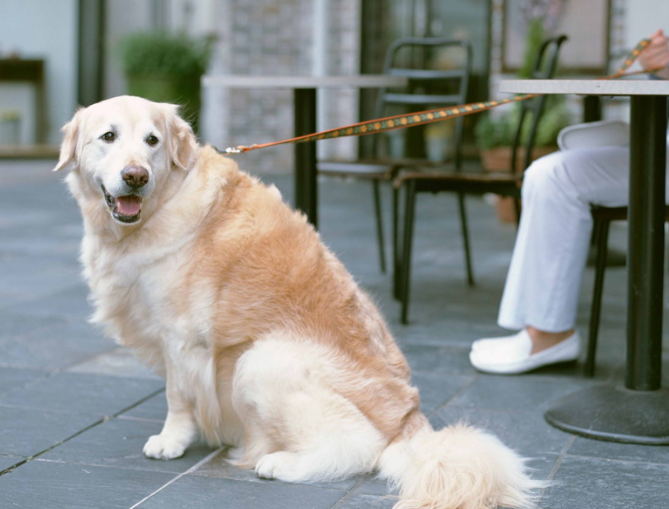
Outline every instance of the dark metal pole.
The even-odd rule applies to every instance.
[[[104,98],[104,79],[106,8],[106,0],[78,0],[78,40],[77,44],[78,58],[77,83],[78,83],[77,101],[79,105],[88,106],[99,101]]]
[[[318,198],[316,162],[316,142],[295,143],[295,207],[305,213],[310,223],[316,228],[318,227]],[[294,89],[294,124],[295,137],[316,132],[316,113],[317,109],[316,100],[316,89]]]
[[[600,96],[585,96],[583,99],[583,122],[589,122],[600,121],[602,118],[602,113]]]
[[[664,96],[633,96],[631,100],[630,175],[628,298],[627,365],[625,386],[629,389],[640,391],[655,391],[661,388],[661,349],[662,335],[664,252],[664,229],[666,148],[667,102]]]

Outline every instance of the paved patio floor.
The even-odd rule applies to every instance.
[[[159,432],[166,410],[164,383],[86,322],[90,310],[77,259],[81,228],[79,213],[58,175],[50,173],[54,161],[0,161],[0,507],[37,508],[273,508],[353,509],[390,508],[394,502],[384,484],[367,475],[335,483],[293,484],[257,479],[252,473],[225,464],[225,450],[212,450],[202,445],[191,448],[184,457],[170,462],[143,458],[141,449],[148,436]],[[597,378],[591,381],[582,377],[582,365],[546,369],[524,376],[502,377],[479,374],[470,367],[467,356],[471,342],[479,337],[504,333],[494,322],[514,239],[514,227],[498,224],[491,207],[478,198],[469,199],[477,285],[469,288],[465,282],[455,200],[450,195],[420,196],[410,326],[399,325],[399,306],[390,296],[390,278],[378,270],[371,215],[371,194],[365,182],[321,181],[321,236],[377,301],[412,367],[415,384],[421,389],[423,410],[438,428],[463,420],[489,429],[531,461],[535,477],[556,481],[542,496],[540,506],[545,509],[669,508],[669,447],[623,445],[578,438],[550,427],[543,419],[543,411],[557,398],[595,383],[623,381],[626,276],[624,269],[614,268],[607,272]],[[579,316],[579,328],[586,334],[593,271],[587,270]],[[290,177],[270,177],[290,200],[292,190]],[[616,227],[612,243],[624,249],[626,235],[623,227]],[[664,380],[668,382],[669,365],[665,349]]]

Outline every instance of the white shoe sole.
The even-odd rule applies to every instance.
[[[580,349],[580,339],[578,333],[574,333],[572,336],[552,347],[532,355],[522,354],[516,360],[508,357],[504,360],[505,355],[499,355],[504,351],[496,346],[492,348],[478,348],[470,352],[470,361],[477,370],[488,373],[497,374],[522,374],[549,365],[575,361],[578,357]]]

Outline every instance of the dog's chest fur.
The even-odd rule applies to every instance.
[[[84,239],[82,257],[95,309],[92,321],[105,327],[106,333],[120,343],[133,349],[141,359],[162,373],[164,355],[178,355],[184,360],[193,357],[193,362],[204,361],[203,354],[211,357],[211,344],[206,325],[211,322],[212,302],[205,293],[194,294],[192,299],[184,300],[183,281],[170,276],[182,271],[187,259],[183,245],[165,246],[161,249],[144,250],[139,246],[122,243],[117,246],[104,245],[92,236]]]
[[[168,252],[158,259],[153,256],[149,258],[142,252],[126,252],[121,256],[108,248],[100,251],[94,249],[82,256],[89,278],[92,298],[97,305],[92,321],[104,326],[108,334],[121,344],[130,348],[144,362],[162,376],[167,376],[166,369],[167,364],[179,367],[169,373],[172,383],[185,388],[190,395],[195,417],[207,440],[214,445],[223,443],[238,444],[242,438],[240,428],[228,394],[218,394],[211,317],[215,308],[213,295],[204,287],[184,292],[182,280],[169,277],[170,274],[178,273],[188,261],[183,248]],[[230,424],[226,427],[220,426],[219,422],[223,418]],[[184,300],[186,294],[191,296]]]

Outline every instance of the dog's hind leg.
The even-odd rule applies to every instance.
[[[274,337],[258,342],[240,358],[235,373],[233,388],[233,401],[246,429],[245,457],[240,464],[254,465],[258,476],[292,482],[341,478],[357,473],[371,471],[381,453],[387,444],[383,436],[351,401],[334,391],[328,381],[339,375],[335,363],[323,346]]]

